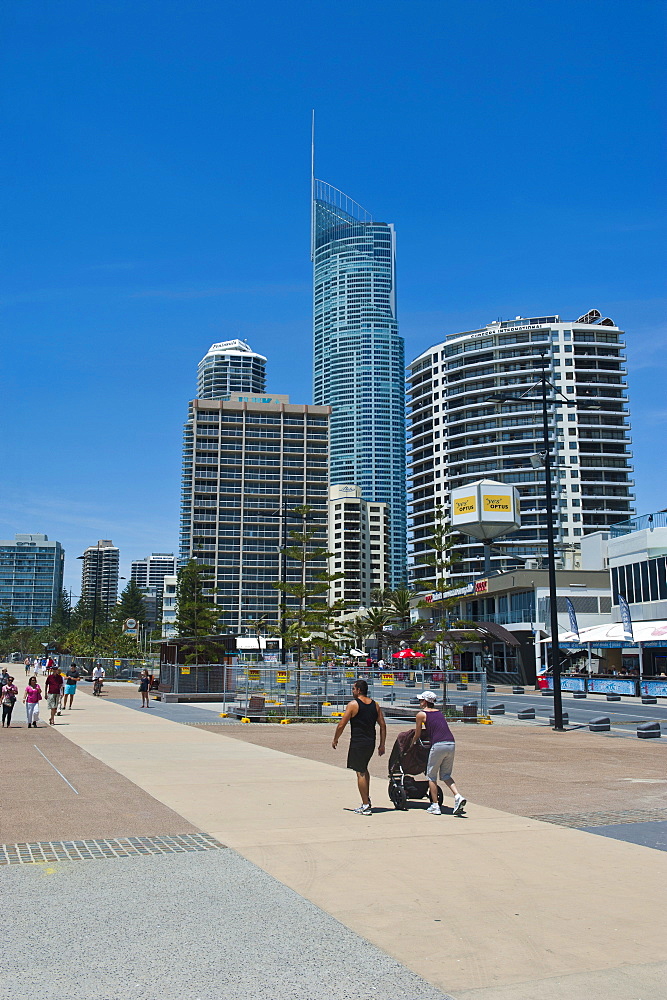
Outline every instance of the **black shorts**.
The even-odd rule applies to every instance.
[[[365,742],[359,743],[355,742],[351,742],[349,747],[347,761],[347,768],[362,773],[367,771],[369,762],[375,750],[375,743]]]

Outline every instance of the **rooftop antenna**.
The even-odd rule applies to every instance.
[[[315,241],[315,110],[312,108],[311,117],[311,261],[314,261]]]

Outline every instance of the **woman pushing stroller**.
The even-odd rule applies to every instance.
[[[425,691],[419,696],[420,710],[416,716],[416,727],[411,746],[418,742],[423,731],[430,744],[430,748],[426,773],[428,779],[431,804],[427,810],[430,814],[441,815],[441,810],[438,800],[438,778],[445,783],[454,796],[453,815],[460,815],[463,811],[467,800],[459,793],[452,777],[455,748],[454,737],[442,712],[435,707],[437,696],[433,691]]]

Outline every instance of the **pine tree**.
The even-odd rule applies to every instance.
[[[315,580],[308,580],[308,563],[315,561],[323,561],[330,556],[325,548],[312,544],[312,540],[318,533],[314,530],[306,530],[306,520],[311,509],[310,505],[296,505],[292,515],[301,519],[303,524],[303,530],[288,532],[292,544],[285,546],[285,555],[300,564],[300,583],[280,581],[273,585],[282,592],[283,598],[282,607],[284,622],[280,623],[287,626],[281,635],[284,652],[289,646],[296,647],[297,656],[296,671],[295,709],[297,716],[300,710],[302,654],[305,646],[311,637],[312,629],[308,621],[308,610],[317,598],[321,598],[327,593],[331,580],[339,577],[331,577],[326,572],[318,574]],[[287,605],[287,596],[292,596],[295,600],[292,605]]]
[[[142,624],[145,620],[146,614],[146,610],[141,590],[135,580],[130,579],[121,594],[118,603],[113,610],[112,619],[121,624],[128,619],[134,619]]]
[[[0,639],[4,640],[11,638],[19,623],[15,615],[8,609],[4,607],[0,607]]]
[[[59,596],[54,609],[51,621],[51,627],[61,632],[66,631],[70,628],[72,614],[72,610],[69,595],[66,590],[62,590]]]
[[[187,651],[186,659],[190,662],[199,662],[202,654],[210,650],[210,643],[196,641],[201,638],[217,634],[219,629],[219,622],[222,612],[216,607],[210,584],[211,566],[202,565],[192,559],[179,571],[177,587],[177,612],[175,627],[178,636],[194,640],[184,647]]]

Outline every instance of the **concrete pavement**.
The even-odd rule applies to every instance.
[[[350,811],[357,803],[351,775],[341,768],[243,742],[225,735],[179,724],[91,698],[67,730],[68,738],[197,827],[223,842],[441,990],[460,998],[548,1000],[564,994],[583,1000],[663,1000],[667,953],[662,925],[664,885],[667,880],[667,854],[472,804],[467,818],[431,817],[419,809],[399,814],[388,808],[365,820]]]
[[[449,1000],[413,973],[233,851],[222,849],[201,853],[10,867],[3,870],[3,940],[0,977],[1,1000],[223,1000],[381,1000]]]

